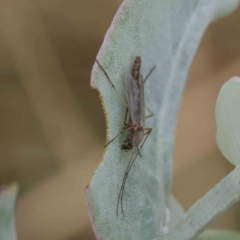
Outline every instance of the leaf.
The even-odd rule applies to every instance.
[[[221,214],[228,209],[234,204],[240,200],[240,166],[237,166],[233,171],[224,178],[200,199],[186,212],[182,216],[180,220],[171,228],[169,233],[165,236],[164,240],[167,239],[176,240],[184,240],[193,239],[207,227],[209,223],[215,219]],[[158,238],[157,240],[162,240],[162,238]]]
[[[6,186],[1,186],[0,189],[0,239],[3,240],[15,240],[17,239],[16,235],[15,226],[15,203],[18,190],[18,188],[17,184],[13,184],[8,187]]]
[[[216,134],[217,142],[218,146],[222,153],[232,164],[236,165],[240,164],[240,129],[239,125],[240,121],[240,77],[233,77],[221,87],[220,93],[217,100],[216,111],[217,135]]]
[[[239,240],[240,238],[240,233],[238,232],[233,231],[219,230],[208,230],[201,234],[196,240]]]
[[[124,138],[119,138],[109,145],[102,161],[92,178],[86,190],[86,197],[90,216],[97,239],[151,239],[159,236],[168,230],[168,225],[173,224],[175,218],[168,214],[170,206],[170,194],[174,137],[176,119],[182,94],[190,65],[202,36],[209,23],[219,17],[229,13],[237,6],[238,0],[225,1],[221,0],[199,0],[183,1],[171,0],[167,1],[161,0],[126,0],[122,4],[116,15],[106,36],[97,58],[108,74],[119,92],[123,97],[122,77],[124,72],[129,71],[136,55],[141,56],[143,60],[142,73],[144,77],[155,64],[156,68],[145,85],[145,95],[146,105],[154,112],[154,117],[146,120],[146,127],[152,127],[153,131],[142,150],[142,158],[138,157],[130,172],[125,186],[124,199],[125,219],[121,216],[116,217],[117,198],[124,172],[130,158],[131,153],[125,153],[119,149]],[[125,110],[100,68],[95,64],[93,68],[91,79],[91,86],[98,88],[106,115],[108,130],[108,139],[112,139],[122,130]]]
[[[219,230],[206,230],[206,231],[199,236],[199,237],[193,239],[198,240],[239,240],[240,238],[240,233],[235,231]],[[171,238],[167,237],[163,237],[158,240],[174,240]]]

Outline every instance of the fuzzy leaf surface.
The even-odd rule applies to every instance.
[[[0,239],[3,240],[15,240],[17,239],[16,235],[15,224],[15,206],[16,198],[18,190],[18,186],[15,184],[13,184],[9,186],[0,186]]]
[[[236,8],[238,1],[234,0],[227,1],[223,0],[185,0],[181,1],[175,0],[126,0],[121,5],[106,35],[102,46],[98,54],[97,58],[108,74],[120,94],[125,100],[122,79],[124,72],[129,71],[136,56],[142,56],[142,73],[144,78],[155,64],[156,68],[149,78],[145,85],[145,102],[155,116],[146,120],[146,127],[154,128],[141,152],[143,157],[138,157],[129,174],[124,191],[124,202],[125,218],[120,215],[116,217],[117,198],[123,176],[131,154],[123,152],[120,148],[125,136],[117,139],[108,146],[102,161],[93,175],[91,180],[86,189],[86,199],[90,217],[96,237],[103,240],[128,239],[136,239],[141,240],[152,239],[167,231],[169,226],[173,225],[178,219],[171,209],[178,212],[177,208],[172,207],[170,192],[172,173],[172,163],[176,120],[183,90],[191,63],[204,32],[210,22],[231,12]],[[92,71],[91,82],[92,87],[97,88],[101,96],[106,115],[108,130],[108,141],[122,131],[125,109],[100,68],[95,64]]]
[[[233,77],[223,85],[221,89],[217,100],[216,111],[217,135],[216,134],[217,142],[218,146],[222,153],[232,164],[236,165],[240,165],[240,130],[239,126],[240,118],[240,77]]]

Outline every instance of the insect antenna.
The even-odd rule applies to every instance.
[[[104,68],[102,66],[96,58],[96,61],[97,63],[104,73],[112,87],[116,93],[119,99],[123,105],[127,108],[128,108],[127,104],[126,104],[121,96],[118,92],[115,86],[108,75]]]
[[[120,190],[118,197],[116,213],[118,217],[118,212],[119,204],[121,201],[121,208],[123,216],[125,217],[123,207],[123,194],[126,181],[128,174],[130,170],[138,155],[138,153],[134,154],[136,153],[133,152],[130,160],[126,169],[123,180],[122,181],[121,187]]]

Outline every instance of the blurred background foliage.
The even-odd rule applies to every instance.
[[[0,0],[0,7],[0,184],[18,181],[20,186],[16,217],[19,240],[61,240],[94,239],[87,213],[84,196],[84,189],[92,173],[102,157],[105,140],[105,121],[97,91],[90,88],[90,77],[91,69],[106,32],[114,15],[122,1],[118,0]],[[174,160],[173,193],[186,209],[233,169],[220,153],[216,145],[215,136],[216,129],[214,112],[217,95],[222,84],[234,75],[240,75],[240,8],[231,15],[212,24],[205,34],[191,68],[178,119]],[[215,228],[240,230],[240,204],[237,204],[217,219],[211,226]]]

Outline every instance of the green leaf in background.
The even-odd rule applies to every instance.
[[[123,72],[130,71],[136,55],[143,57],[142,72],[144,77],[155,64],[156,68],[145,85],[145,104],[153,111],[154,117],[146,120],[146,127],[151,127],[153,130],[142,150],[142,158],[138,157],[130,172],[125,186],[124,199],[125,218],[121,216],[116,216],[117,197],[119,192],[122,179],[131,154],[123,152],[120,148],[123,138],[119,138],[109,145],[102,161],[86,189],[86,197],[91,221],[97,239],[106,240],[126,239],[139,240],[153,239],[168,231],[171,226],[179,220],[181,212],[177,206],[173,207],[171,203],[170,190],[171,185],[174,136],[177,116],[182,94],[190,66],[202,36],[209,23],[219,17],[228,14],[234,10],[240,1],[234,0],[182,0],[126,0],[122,4],[117,13],[105,38],[97,58],[112,80],[120,94],[124,96],[122,81]],[[100,68],[95,64],[92,72],[91,83],[93,87],[97,88],[101,96],[106,115],[108,130],[108,139],[114,138],[122,129],[125,110]]]
[[[240,233],[235,231],[219,230],[206,230],[204,233],[200,234],[200,236],[196,238],[193,239],[197,240],[240,240]],[[174,240],[171,238],[167,237],[163,237],[158,240]],[[154,239],[152,240],[156,240],[158,239]]]
[[[240,166],[237,166],[233,171],[224,178],[209,191],[201,198],[196,202],[191,207],[188,211],[183,214],[180,220],[171,228],[169,232],[164,239],[177,240],[186,240],[195,239],[209,224],[211,222],[228,209],[234,204],[240,200]],[[162,238],[158,238],[157,240],[162,240]]]
[[[17,184],[13,184],[9,186],[0,186],[0,240],[15,240],[17,239],[16,235],[15,224],[15,208],[16,198],[18,191],[18,186]]]
[[[236,165],[240,164],[240,77],[234,77],[231,79],[222,86],[220,93],[217,100],[216,112],[217,134],[217,142],[218,146],[222,153],[232,164]]]
[[[233,77],[222,86],[217,100],[216,107],[217,134],[216,135],[219,148],[227,159],[232,163],[236,165],[235,169],[225,177],[192,206],[187,212],[183,214],[180,220],[172,227],[170,231],[164,239],[179,240],[193,239],[195,237],[207,227],[207,225],[237,202],[240,200],[240,168],[239,161],[240,153],[239,149],[240,143],[240,133],[239,129],[240,115],[240,77]],[[239,239],[239,235],[227,232],[213,232],[209,233],[203,234],[201,239],[219,239],[219,238],[223,239],[226,234],[233,236],[233,239]],[[162,240],[162,238],[158,238],[157,240]]]
[[[240,233],[238,232],[222,230],[208,230],[201,234],[196,240],[239,240],[240,238]]]

